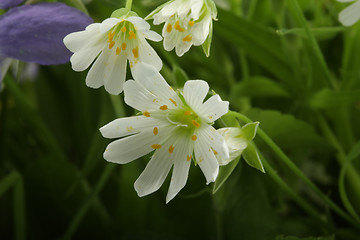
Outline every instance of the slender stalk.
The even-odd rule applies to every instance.
[[[351,217],[329,198],[315,185],[312,182],[291,160],[276,144],[261,128],[258,128],[257,133],[264,141],[274,152],[283,162],[285,164],[289,167],[292,172],[296,175],[306,184],[332,209],[340,216],[351,224],[355,224],[353,218]],[[239,113],[235,112],[230,112],[230,114],[239,119],[247,123],[252,122],[249,118]],[[360,226],[355,225],[358,227]]]
[[[337,84],[330,71],[327,65],[323,55],[314,35],[313,34],[308,25],[305,17],[299,5],[298,0],[288,0],[288,2],[300,24],[301,24],[304,29],[309,41],[310,45],[311,46],[323,72],[324,73],[327,85],[331,88],[336,89],[337,85]]]
[[[126,8],[128,9],[131,10],[132,4],[132,0],[127,0],[126,3],[125,9]]]

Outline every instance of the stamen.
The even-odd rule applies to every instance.
[[[196,120],[192,120],[192,124],[196,127],[199,128],[200,126],[200,122],[199,124]]]
[[[158,133],[158,128],[156,127],[154,127],[153,131],[154,135],[157,135]]]
[[[153,144],[151,147],[154,149],[160,149],[161,147],[161,145],[159,144]]]
[[[110,41],[109,48],[109,49],[113,49],[112,48],[115,44],[115,42],[113,40],[111,43]]]
[[[194,26],[195,22],[193,21],[189,21],[188,23],[191,27]]]
[[[174,147],[172,145],[168,148],[170,149],[168,150],[170,154],[174,151]]]
[[[168,108],[168,106],[166,105],[164,105],[159,108],[162,110],[167,110]]]
[[[191,155],[189,156],[188,154],[187,159],[187,161],[190,161],[192,157]]]
[[[214,154],[217,155],[219,153],[217,151],[213,150]]]
[[[150,113],[146,111],[142,113],[144,114],[143,115],[146,117],[150,117]]]
[[[186,42],[190,42],[192,40],[192,36],[190,35],[188,35],[182,39],[184,40],[182,41]]]
[[[166,31],[170,33],[172,30],[172,25],[169,23],[167,26]]]
[[[113,41],[113,38],[115,34],[115,32],[113,32],[109,31],[108,36],[108,41],[109,43]]]
[[[180,32],[184,32],[184,28],[181,27],[179,21],[176,21],[174,25],[174,29],[178,30]]]
[[[122,43],[121,48],[123,49],[121,50],[126,50],[127,44],[126,43]]]
[[[131,30],[130,32],[129,30],[129,39],[128,37],[129,40],[134,39],[136,38],[136,34]]]
[[[124,34],[125,33],[127,29],[126,28],[125,26],[121,28],[121,30]]]
[[[139,56],[139,50],[137,46],[136,48],[132,49],[133,54],[135,58],[138,58]]]
[[[191,115],[192,112],[190,111],[185,111],[184,114],[188,116]]]
[[[195,135],[193,135],[192,138],[193,141],[196,141],[197,140],[197,136]]]
[[[175,101],[171,98],[169,99],[176,107],[177,105],[176,101]]]
[[[121,53],[121,49],[118,47],[117,46],[116,53],[118,55]]]

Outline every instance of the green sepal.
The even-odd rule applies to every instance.
[[[138,14],[126,8],[122,8],[115,10],[111,15],[110,17],[113,18],[126,18],[132,16],[138,16]]]
[[[213,25],[212,21],[210,21],[209,32],[209,34],[207,38],[203,44],[202,45],[203,50],[207,58],[208,57],[210,56],[210,50],[212,39],[213,29]]]
[[[211,12],[211,16],[214,20],[218,20],[217,17],[217,10],[216,5],[213,0],[206,0],[205,3],[207,7],[210,11]]]
[[[159,12],[162,8],[174,1],[175,0],[170,0],[172,1],[169,1],[159,6],[149,14],[145,17],[145,20],[149,20],[153,19],[153,16]]]
[[[254,123],[249,123],[245,125],[241,128],[242,132],[241,137],[245,139],[249,142],[253,140],[256,134],[257,129],[259,125],[259,122],[252,122]]]
[[[228,113],[224,115],[219,119],[221,123],[221,124],[225,125],[221,127],[239,127],[240,129],[240,125],[238,120],[234,117],[234,115],[233,117],[229,111]]]
[[[212,193],[215,194],[225,182],[229,177],[234,170],[237,165],[238,165],[240,158],[240,156],[238,157],[226,165],[222,166],[220,166],[218,177],[216,179],[215,183],[213,184],[213,188]]]
[[[242,155],[247,164],[259,170],[264,173],[265,173],[265,170],[263,166],[259,156],[253,143],[249,143],[247,147],[243,152]]]

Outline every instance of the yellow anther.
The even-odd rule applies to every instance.
[[[137,46],[136,48],[132,49],[133,54],[135,58],[138,58],[139,56],[139,50]]]
[[[178,30],[180,32],[184,32],[184,28],[181,27],[179,21],[176,21],[174,25],[174,29]]]
[[[166,31],[170,33],[172,30],[172,25],[169,23],[166,28]]]
[[[150,117],[150,113],[146,111],[142,113],[144,114],[143,115],[146,117]]]
[[[113,41],[113,38],[115,34],[115,32],[111,32],[111,30],[108,34],[108,41],[109,43]]]
[[[121,48],[123,49],[121,50],[126,50],[127,44],[126,43],[122,43]]]
[[[188,23],[191,27],[194,26],[195,22],[193,21],[189,21]]]
[[[196,120],[192,120],[192,124],[196,127],[199,128],[200,126],[200,122],[199,124]]]
[[[182,41],[186,42],[190,42],[192,40],[192,36],[190,35],[188,35],[182,39],[184,40]]]
[[[189,156],[188,154],[187,159],[187,161],[190,161],[192,157],[191,155]]]
[[[168,106],[166,105],[164,105],[159,108],[162,110],[167,110],[168,108]]]
[[[176,107],[177,105],[176,101],[175,101],[171,98],[169,99]]]
[[[121,49],[118,47],[117,46],[116,53],[118,55],[121,53]]]
[[[192,112],[190,111],[185,111],[184,114],[188,116],[191,115]]]
[[[168,150],[170,154],[174,151],[174,147],[172,145],[168,148],[170,149]]]
[[[213,150],[214,154],[217,155],[219,153],[217,151]]]
[[[160,149],[161,147],[161,145],[159,144],[153,144],[151,147],[154,149]]]
[[[124,34],[125,33],[127,29],[126,28],[125,26],[121,28],[121,30]]]
[[[193,135],[192,138],[193,141],[196,141],[197,140],[197,136],[195,135]]]
[[[158,133],[158,128],[156,127],[154,127],[153,131],[154,135],[157,135]]]
[[[134,39],[136,38],[136,34],[131,30],[130,32],[129,30],[129,39],[128,37],[129,40]]]
[[[109,49],[113,49],[112,48],[115,44],[114,40],[113,42],[112,40],[109,44]]]

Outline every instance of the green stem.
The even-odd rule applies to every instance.
[[[282,179],[266,160],[262,154],[259,154],[260,157],[267,174],[286,192],[299,204],[299,206],[303,208],[308,214],[312,216],[320,222],[325,226],[326,226],[324,219],[320,218],[320,213],[313,207],[309,204],[296,192]]]
[[[310,45],[311,46],[323,72],[325,76],[326,82],[329,87],[334,89],[337,88],[337,84],[330,71],[327,65],[323,55],[314,35],[313,34],[308,25],[305,17],[299,5],[298,0],[288,0],[288,2],[293,11],[295,15],[295,16],[304,29],[309,41]]]
[[[89,15],[89,13],[83,2],[80,0],[70,0],[74,6],[76,8],[88,15]]]
[[[353,218],[351,217],[336,204],[330,199],[315,185],[312,182],[291,160],[276,144],[262,129],[258,128],[257,133],[264,141],[274,152],[283,162],[285,164],[289,167],[292,172],[296,175],[305,183],[332,209],[340,216],[351,224],[355,224]],[[253,122],[249,118],[239,113],[230,111],[229,114],[247,123]]]
[[[132,0],[127,0],[126,3],[126,4],[125,8],[131,10],[132,4]]]
[[[89,195],[85,200],[81,207],[77,212],[75,216],[72,220],[63,238],[64,240],[71,239],[74,233],[78,227],[88,210],[91,205],[93,204],[97,197],[99,193],[115,168],[116,165],[110,163],[106,165],[104,170],[100,178],[92,192]]]

